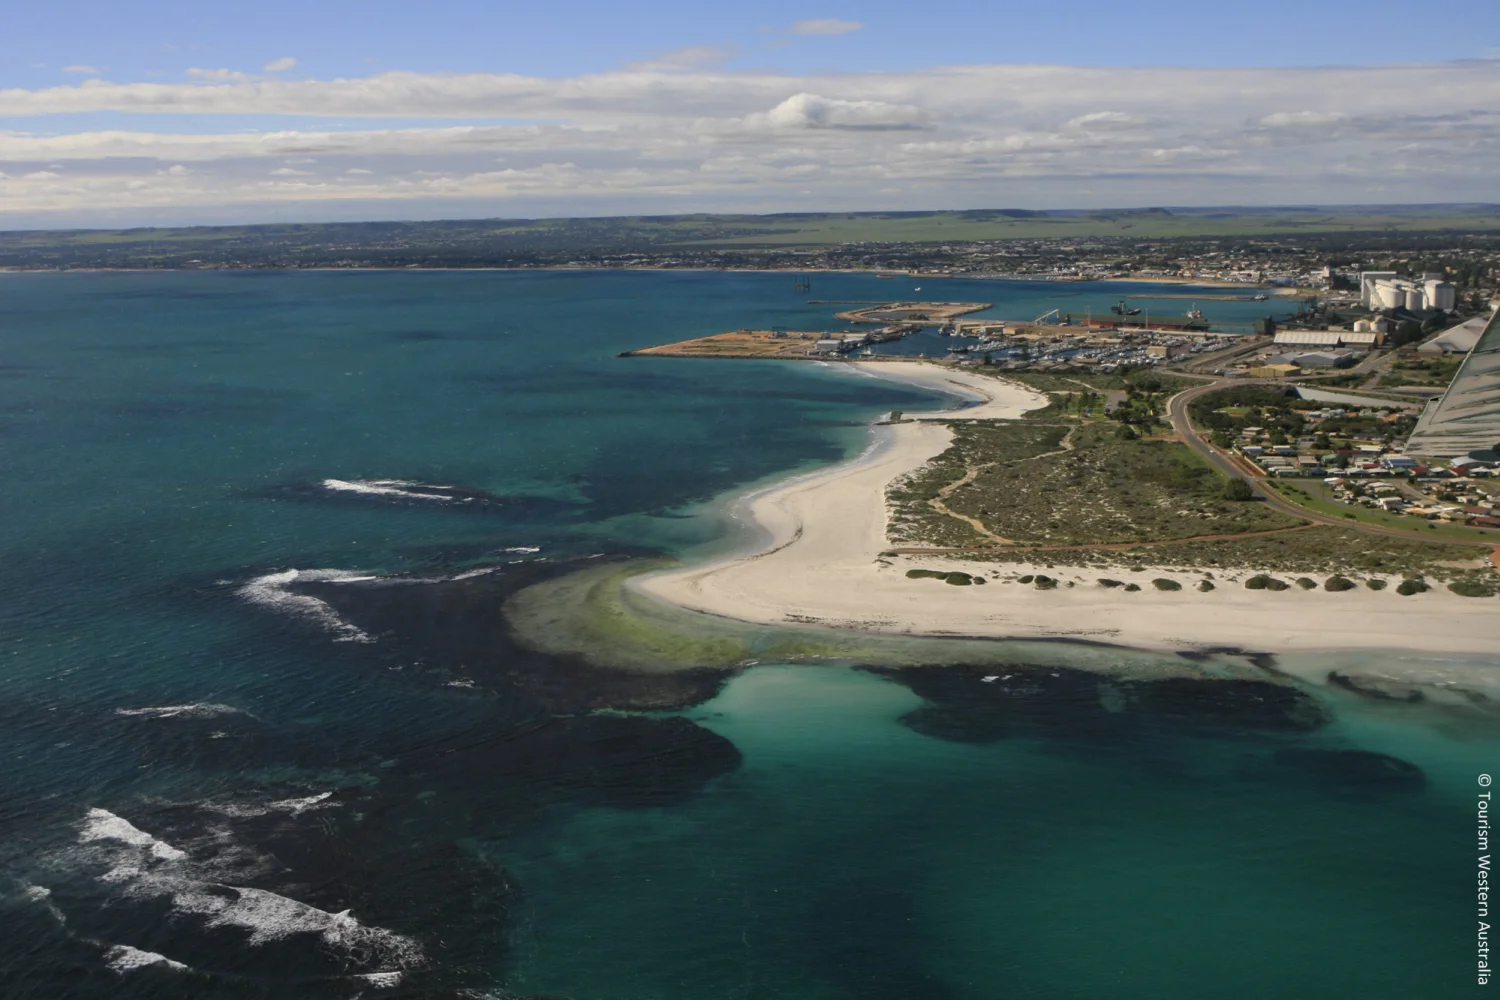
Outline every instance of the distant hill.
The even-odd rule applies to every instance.
[[[383,266],[510,266],[590,260],[592,255],[639,253],[655,257],[735,251],[748,256],[873,244],[919,246],[982,241],[1106,239],[1293,238],[1315,234],[1483,234],[1500,231],[1500,204],[1455,204],[1404,206],[1163,207],[1080,210],[975,209],[971,210],[644,216],[339,223],[0,232],[0,267]]]

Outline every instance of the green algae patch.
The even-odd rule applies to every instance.
[[[537,583],[513,594],[501,609],[515,641],[544,654],[579,659],[593,667],[636,673],[669,673],[706,669],[733,672],[759,663],[838,664],[890,667],[971,665],[975,666],[1056,665],[1110,675],[1145,679],[1188,676],[1227,679],[1264,679],[1264,671],[1233,656],[1192,664],[1177,656],[1102,644],[1064,644],[1021,639],[921,636],[873,631],[868,623],[789,621],[787,625],[754,624],[680,608],[641,592],[629,584],[633,577],[674,565],[664,560],[601,563]]]
[[[642,600],[625,585],[629,577],[666,566],[665,562],[625,564],[610,563],[567,574],[520,590],[506,602],[503,612],[518,639],[542,653],[579,656],[594,664],[636,671],[668,671],[700,667],[737,667],[754,658],[751,637],[733,623],[690,623],[677,619],[686,612]]]

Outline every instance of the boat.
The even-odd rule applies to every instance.
[[[1197,308],[1195,304],[1192,308],[1187,311],[1186,316],[1189,321],[1200,321],[1204,319],[1202,310]]]
[[[1142,309],[1134,307],[1129,307],[1123,299],[1119,302],[1110,306],[1110,311],[1116,315],[1127,316],[1132,316],[1139,315]]]

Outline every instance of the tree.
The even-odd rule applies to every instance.
[[[1249,501],[1255,497],[1255,492],[1249,483],[1244,478],[1236,477],[1228,480],[1225,486],[1223,495],[1226,500],[1235,501]]]
[[[1116,432],[1116,437],[1121,440],[1136,440],[1139,436],[1135,430],[1127,423],[1122,423]]]

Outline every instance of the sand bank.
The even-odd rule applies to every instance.
[[[641,576],[632,583],[640,592],[685,608],[760,624],[810,624],[913,635],[1087,639],[1156,650],[1234,646],[1267,652],[1398,649],[1491,655],[1500,647],[1500,616],[1494,599],[1461,598],[1440,588],[1407,598],[1387,590],[1269,592],[1245,590],[1242,581],[1256,570],[1216,574],[1214,591],[1196,591],[1201,572],[1053,569],[928,557],[881,557],[888,544],[885,486],[945,450],[952,436],[946,427],[922,420],[874,428],[873,446],[855,460],[759,491],[738,503],[734,516],[757,523],[767,535],[757,551]],[[1012,418],[1047,401],[1032,390],[987,376],[920,363],[850,364],[853,372],[929,386],[963,397],[970,406],[926,417]],[[959,570],[988,576],[985,586],[953,586],[938,580],[906,578],[908,568]],[[1045,590],[1005,580],[1038,571],[1060,580],[1058,589]],[[1138,593],[1098,585],[1101,576],[1140,584]],[[1149,582],[1161,576],[1183,583],[1182,591],[1159,591]]]

